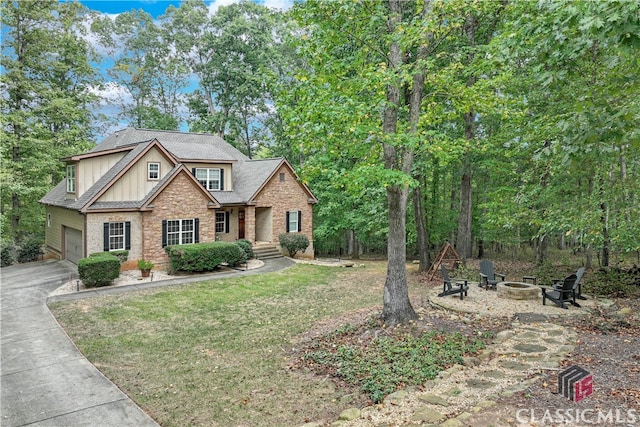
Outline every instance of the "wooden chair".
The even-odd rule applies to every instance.
[[[581,291],[581,281],[585,271],[585,267],[580,267],[575,274],[576,276],[576,280],[573,287],[572,304],[577,307],[581,306],[574,300],[578,299],[582,300],[586,300],[586,297],[582,296]],[[552,279],[554,289],[557,290],[561,289],[563,286],[563,279]]]
[[[564,303],[569,303],[575,305],[575,295],[573,288],[577,278],[576,274],[571,274],[564,279],[561,288],[555,289],[552,287],[541,286],[542,291],[543,305],[546,305],[546,300],[548,299],[552,301],[557,305],[566,310],[567,308]]]
[[[443,292],[437,295],[441,297],[460,293],[460,299],[463,300],[463,295],[467,296],[468,287],[467,280],[452,282],[445,267],[441,264],[441,270],[443,277],[444,282],[443,287]],[[457,286],[457,288],[453,286]]]
[[[479,286],[484,287],[486,291],[490,288],[496,289],[497,283],[506,279],[506,275],[494,272],[493,264],[490,260],[483,259],[480,263],[480,281]],[[498,277],[502,278],[499,280],[496,278]]]

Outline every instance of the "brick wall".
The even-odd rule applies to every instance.
[[[166,266],[169,260],[162,246],[162,220],[199,218],[199,242],[210,242],[215,241],[215,225],[214,210],[207,207],[209,200],[191,179],[187,175],[183,170],[152,202],[154,209],[150,212],[144,212],[142,222],[143,234],[142,251],[144,259],[149,259],[159,266]]]
[[[271,207],[271,214],[273,223],[271,241],[278,244],[280,234],[286,233],[286,211],[302,211],[302,220],[301,233],[306,235],[309,239],[310,245],[306,252],[300,256],[313,258],[313,219],[312,204],[308,203],[309,195],[303,189],[287,166],[283,165],[279,169],[265,186],[256,198],[256,208]],[[284,174],[284,181],[280,181],[280,174]]]

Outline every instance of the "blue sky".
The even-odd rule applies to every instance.
[[[181,4],[181,0],[80,0],[81,3],[93,10],[108,14],[117,14],[136,9],[143,9],[155,18],[161,16],[171,4],[177,7]],[[294,0],[254,0],[258,3],[271,7],[282,9],[289,9],[292,5]],[[205,2],[213,11],[219,6],[226,5],[239,2],[237,0],[205,0]]]
[[[142,9],[151,15],[156,18],[163,14],[169,6],[172,4],[177,7],[179,6],[181,0],[145,0],[141,1],[121,0],[81,0],[80,2],[89,8],[89,9],[109,14],[117,14],[136,9]]]

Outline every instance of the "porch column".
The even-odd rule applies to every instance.
[[[245,206],[245,238],[252,243],[256,241],[256,213],[255,206]]]

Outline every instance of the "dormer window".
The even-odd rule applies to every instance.
[[[206,189],[211,191],[216,190],[224,190],[224,170],[217,168],[194,168],[194,175],[196,178]]]
[[[76,189],[76,166],[74,165],[67,165],[66,170],[66,184],[67,192],[70,193],[75,193]]]

